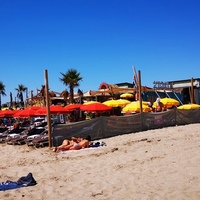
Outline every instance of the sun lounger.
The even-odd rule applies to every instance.
[[[1,133],[0,136],[0,143],[4,143],[6,138],[8,135],[7,133]]]
[[[27,135],[29,136],[43,133],[43,131],[44,133],[46,129],[43,127],[36,127],[32,128],[32,129],[28,131]]]
[[[13,129],[8,132],[7,133],[7,137],[3,137],[1,143],[5,142],[8,143],[11,141],[9,140],[22,136],[20,135],[25,135],[22,133],[24,133],[26,129],[22,128],[18,129],[20,128],[16,129]]]
[[[33,145],[32,141],[37,138],[40,138],[42,136],[39,134],[37,134],[35,135],[28,136],[25,140],[24,138],[24,141],[28,146],[33,146]]]
[[[37,138],[40,137],[41,137],[45,135],[47,131],[44,127],[36,127],[38,128],[34,128],[34,130],[33,130],[27,134],[28,137],[24,140],[25,142],[28,146],[32,146],[33,145],[32,140]]]
[[[6,142],[8,145],[10,141],[15,138],[19,138],[20,136],[20,134],[14,133],[10,133],[12,134],[8,134],[6,138],[2,140],[5,142]]]
[[[9,130],[8,129],[7,127],[6,127],[4,128],[0,128],[0,133],[4,133]]]
[[[41,147],[47,146],[49,143],[48,139],[48,135],[45,135],[34,139],[32,142],[34,146],[38,148]]]
[[[17,136],[13,138],[9,139],[9,141],[7,141],[7,144],[14,145],[18,145],[16,144],[20,145],[25,144],[25,143],[24,139],[27,138],[27,135],[21,135]]]
[[[36,126],[37,127],[43,127],[47,126],[47,122],[43,122],[41,123]]]
[[[8,134],[17,133],[18,134],[23,132],[27,130],[24,128],[15,128],[17,129],[13,129],[8,132]]]
[[[31,145],[30,141],[31,142],[36,136],[35,135],[37,135],[37,137],[38,137],[45,134],[45,128],[41,127],[37,127],[39,128],[35,128],[31,130],[28,130],[30,131],[26,134],[25,135],[22,131],[22,133],[11,133],[10,135],[10,133],[5,137],[1,139],[1,143],[6,142],[8,144],[15,145],[19,144],[18,145],[26,144]],[[33,135],[34,135],[33,137],[29,137]]]

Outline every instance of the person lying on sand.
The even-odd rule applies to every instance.
[[[72,137],[71,140],[64,140],[62,144],[62,145],[59,146],[54,148],[53,151],[56,152],[70,150],[78,150],[84,148],[88,148],[89,146],[90,140],[91,142],[91,138],[92,137],[88,136],[84,139],[85,138],[80,138]]]

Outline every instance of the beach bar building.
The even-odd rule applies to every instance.
[[[151,88],[146,86],[142,86],[142,98],[144,101],[148,101],[152,103],[158,98],[158,97],[163,98],[167,97],[177,99],[181,104],[185,104],[192,103],[200,104],[200,78],[194,78],[196,79],[191,79],[168,81],[170,82],[155,81],[153,83],[153,87]],[[128,92],[134,94],[132,101],[137,100],[137,98],[135,95],[137,91],[137,89],[133,87],[133,84],[126,82],[113,84],[102,82],[99,87],[97,91],[91,91],[91,90],[87,92],[83,95],[85,99],[89,98],[91,100],[104,101],[110,98],[119,98],[120,94]]]
[[[165,97],[165,96],[177,99],[178,100],[183,104],[193,103],[200,104],[200,78],[192,78],[190,79],[181,80],[169,81],[170,82],[155,81],[153,82],[154,86],[153,87],[158,96]]]
[[[177,92],[181,93],[182,99],[183,104],[189,103],[193,103],[200,104],[200,78],[191,78],[193,79],[182,80],[174,81],[170,81],[169,84],[172,85],[173,90]]]

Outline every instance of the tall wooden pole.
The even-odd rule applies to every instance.
[[[49,148],[53,147],[52,146],[51,131],[51,121],[50,106],[49,93],[48,78],[48,74],[47,70],[44,70],[45,87],[46,97],[46,104],[47,118],[48,132]]]
[[[194,89],[193,82],[193,78],[191,78],[191,102],[193,105],[194,101]]]
[[[144,112],[143,111],[142,106],[142,96],[141,83],[141,74],[139,69],[138,74],[138,80],[139,84],[138,82],[139,88],[139,95],[140,109],[140,113]]]

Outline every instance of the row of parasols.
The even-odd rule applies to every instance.
[[[92,101],[86,102],[83,104],[71,104],[64,107],[57,105],[51,105],[50,108],[50,113],[53,114],[63,114],[68,113],[76,109],[80,109],[82,111],[94,112],[111,111],[113,107],[121,107],[123,113],[129,112],[133,112],[137,113],[140,112],[140,102],[138,101],[130,102],[129,100],[123,99],[118,99],[116,100],[109,100],[102,103],[96,101]],[[30,117],[43,116],[47,114],[47,110],[46,107],[32,106],[30,106],[23,110],[8,110],[0,111],[0,117]],[[164,105],[167,109],[169,109],[173,107],[177,107],[179,109],[200,109],[200,105],[196,104],[189,104],[181,105],[180,107],[180,102],[175,99],[171,98],[161,98],[160,100]],[[155,107],[155,101],[151,108],[151,106],[149,106],[149,102],[143,101],[142,102],[142,106],[143,112],[150,112],[152,111],[152,107]]]

